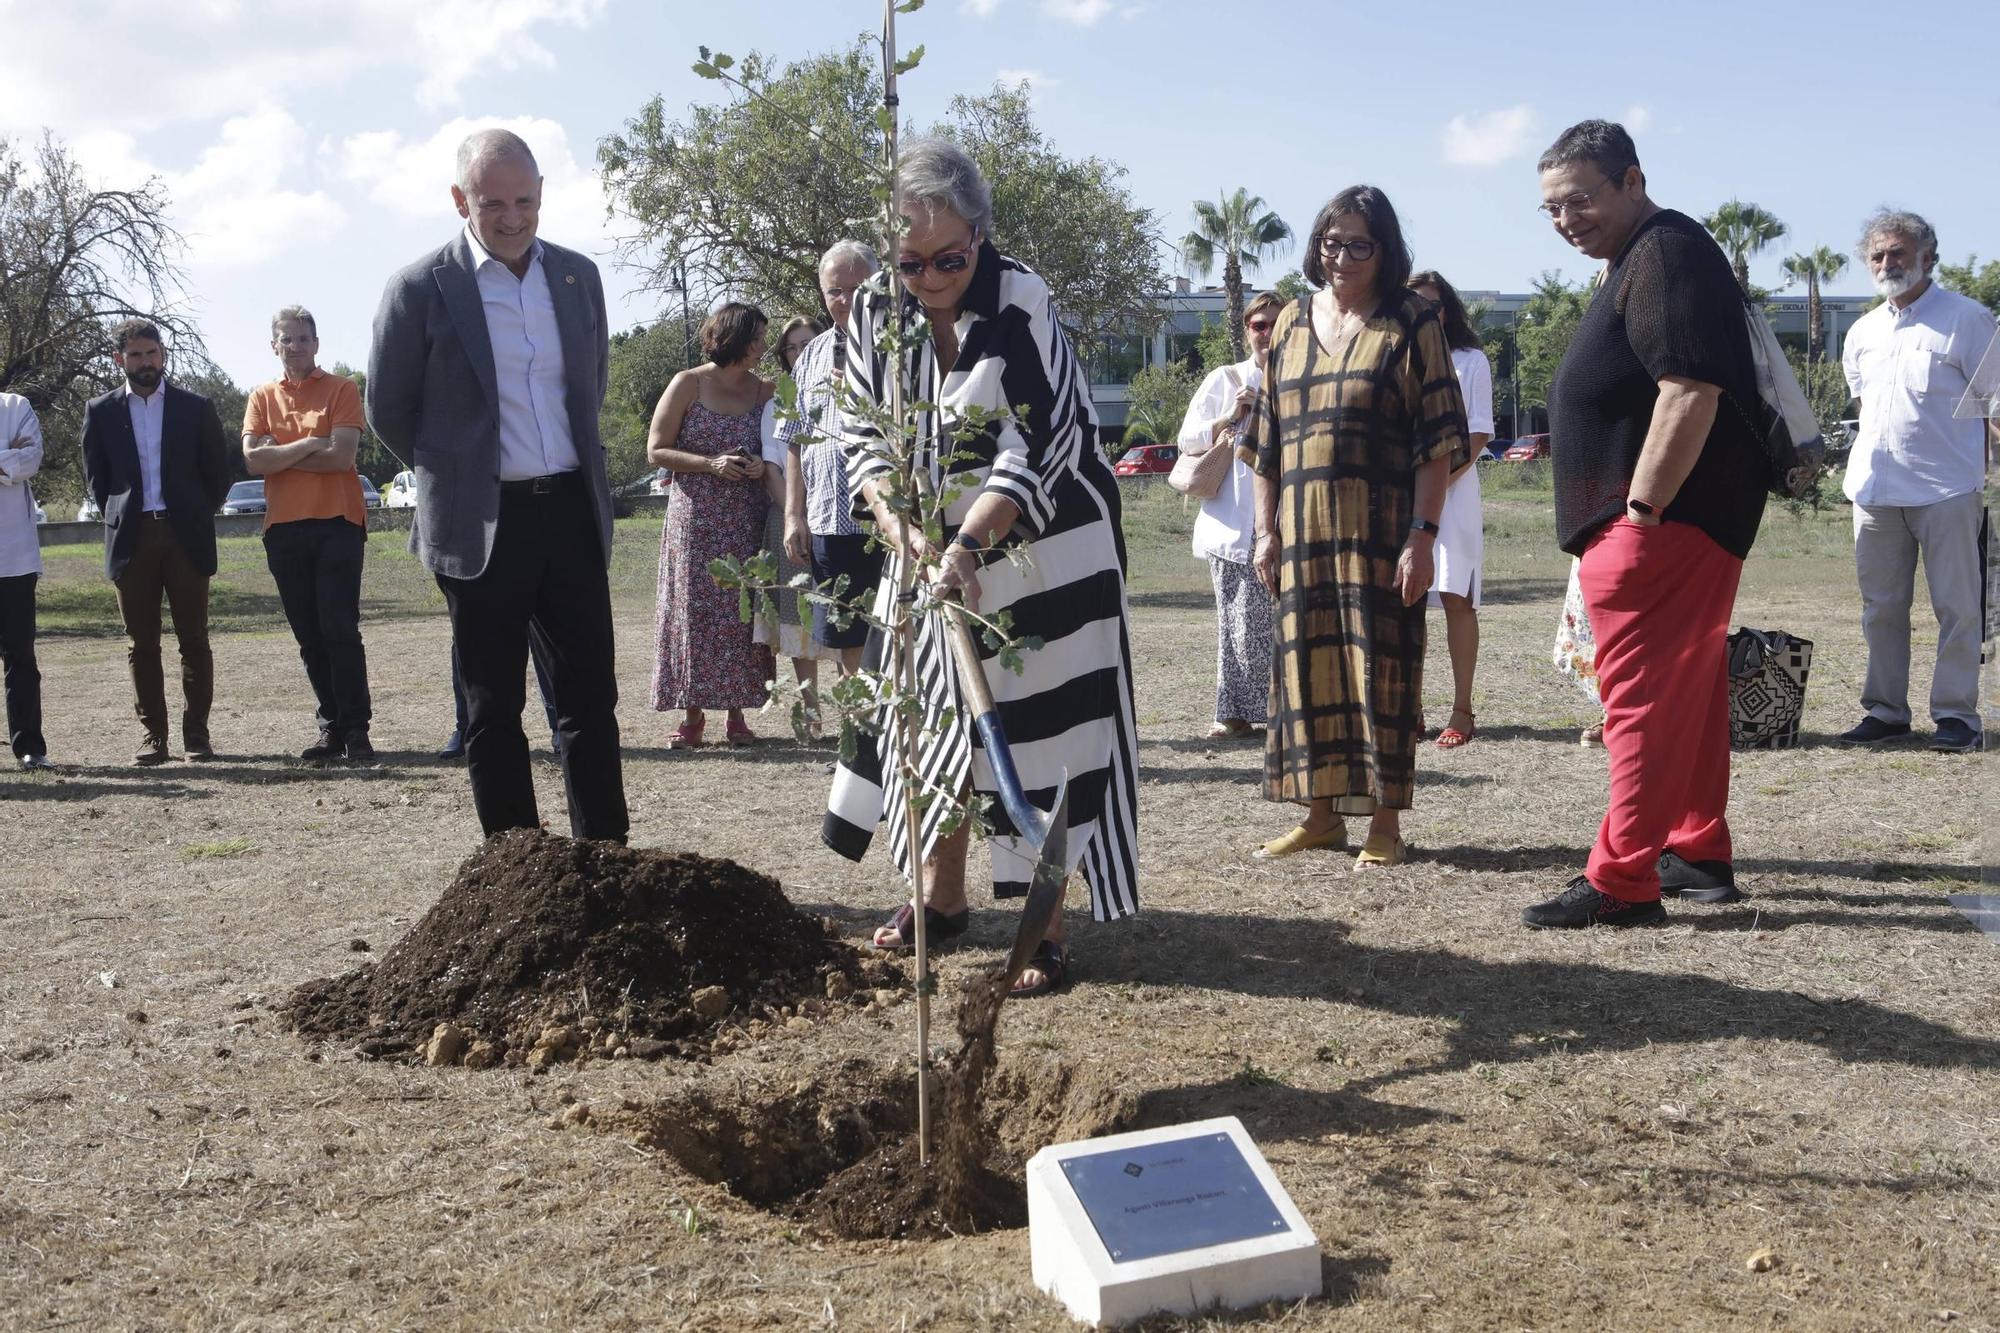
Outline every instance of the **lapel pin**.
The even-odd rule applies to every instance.
[[[576,282],[575,274],[567,274],[565,278],[566,283],[572,285]]]

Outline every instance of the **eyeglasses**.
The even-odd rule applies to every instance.
[[[1266,318],[1261,320],[1250,320],[1245,322],[1245,327],[1252,332],[1267,332],[1274,327],[1274,321]]]
[[[1537,206],[1537,211],[1553,221],[1559,221],[1567,213],[1575,213],[1592,208],[1594,196],[1614,181],[1608,177],[1597,185],[1586,191],[1574,193],[1552,203],[1546,203]]]
[[[1321,255],[1330,258],[1344,257],[1352,262],[1364,262],[1373,257],[1377,247],[1376,243],[1368,239],[1343,240],[1329,233],[1321,239],[1318,249]]]
[[[938,252],[926,259],[900,255],[895,266],[906,279],[920,277],[928,269],[944,275],[956,274],[967,270],[981,239],[981,233],[975,228],[968,242],[963,246]]]

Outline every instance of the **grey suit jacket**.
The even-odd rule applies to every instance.
[[[377,436],[417,472],[419,492],[409,547],[432,573],[460,579],[478,578],[490,558],[499,507],[499,408],[494,361],[470,246],[462,230],[447,245],[398,272],[388,283],[376,316],[366,382],[366,414]],[[577,455],[589,490],[604,558],[608,565],[612,536],[612,508],[598,415],[608,384],[608,324],[601,280],[593,262],[577,253],[543,241],[543,265],[551,291],[565,360],[567,410]]]

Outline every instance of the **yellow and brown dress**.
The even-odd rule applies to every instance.
[[[1414,512],[1414,478],[1417,467],[1444,454],[1458,467],[1470,456],[1465,411],[1437,308],[1406,289],[1392,295],[1343,348],[1328,352],[1314,332],[1307,296],[1279,314],[1265,366],[1264,391],[1245,443],[1258,473],[1278,485],[1278,589],[1265,786],[1266,799],[1299,802],[1330,797],[1342,815],[1410,807],[1420,719],[1425,605],[1405,606],[1392,583]]]

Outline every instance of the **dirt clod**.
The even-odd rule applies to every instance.
[[[463,1042],[458,1059],[470,1069],[504,1062],[539,1070],[624,1047],[629,1057],[704,1056],[716,1045],[715,1023],[737,1005],[774,1012],[825,992],[833,976],[856,988],[900,979],[870,966],[787,900],[776,881],[725,860],[575,841],[530,830],[495,836],[464,862],[434,908],[373,965],[299,986],[283,1008],[285,1020],[304,1036],[353,1042],[371,1057],[429,1058],[441,1025],[453,1028]],[[593,1036],[609,1027],[615,1040]]]
[[[466,1052],[467,1040],[463,1031],[453,1024],[444,1023],[436,1026],[430,1039],[425,1045],[423,1054],[426,1065],[436,1067],[451,1066],[460,1062]]]

